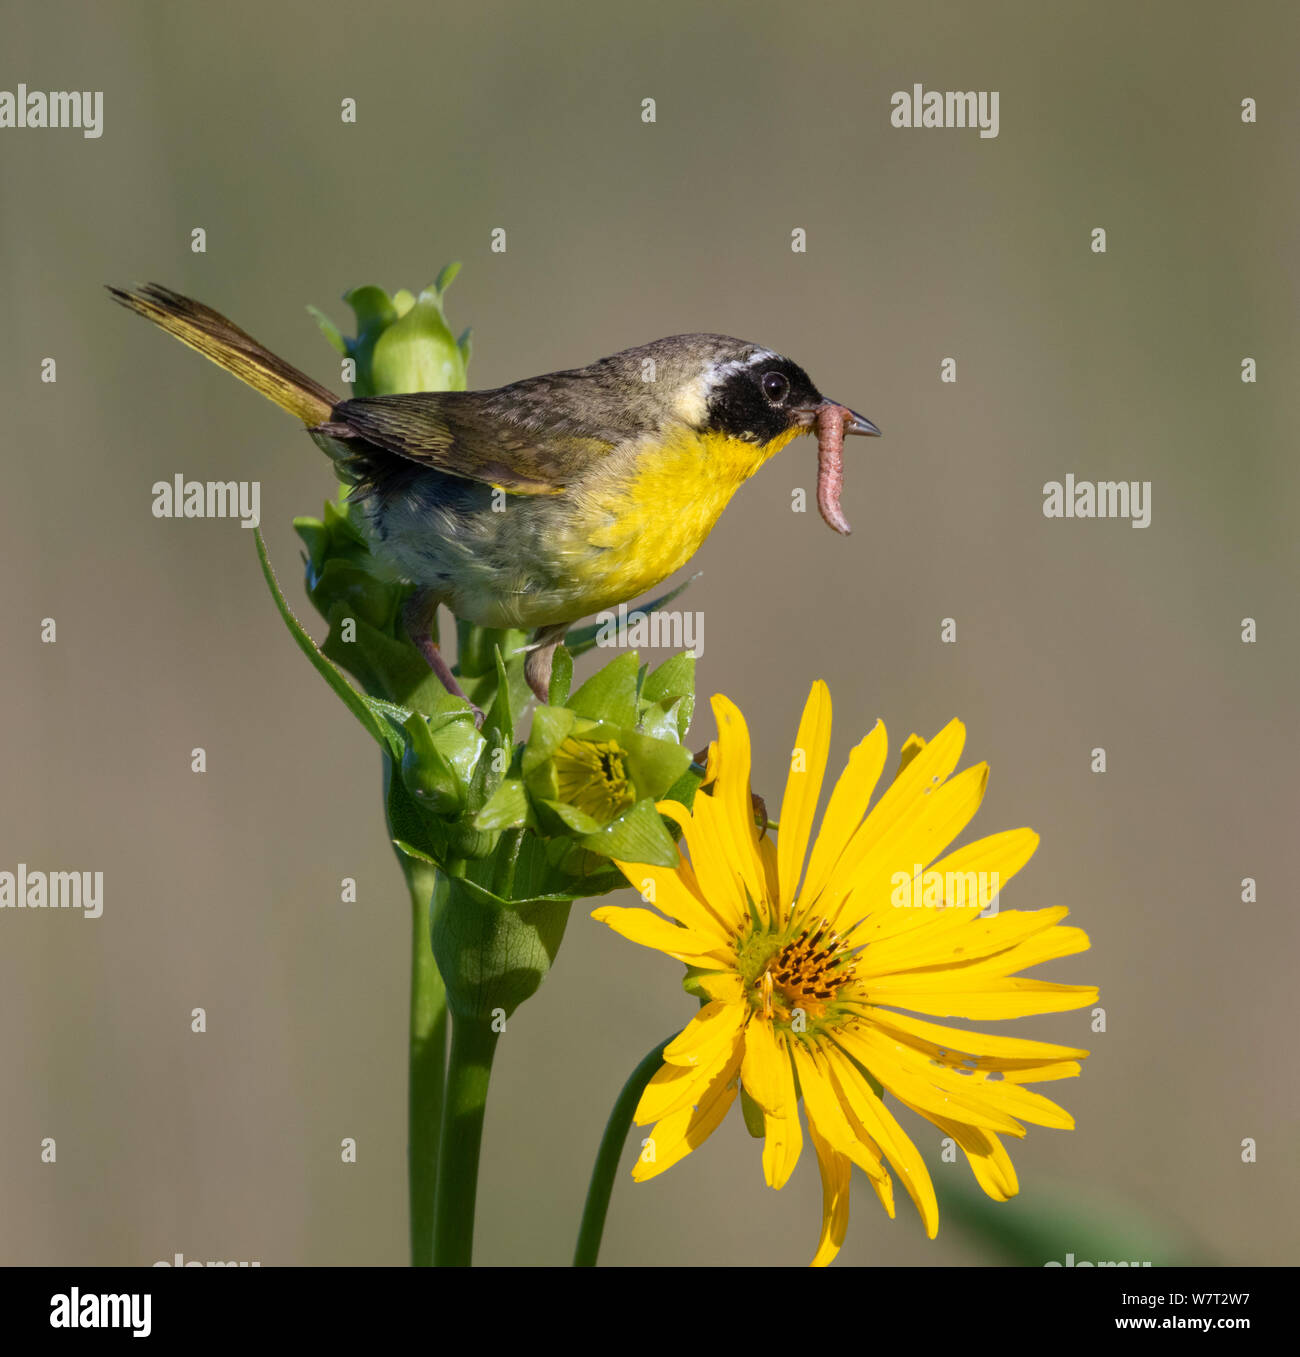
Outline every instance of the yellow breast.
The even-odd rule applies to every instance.
[[[578,566],[589,613],[635,598],[677,570],[696,552],[739,487],[800,431],[793,430],[762,446],[722,434],[684,430],[663,442],[640,448],[625,468],[611,468],[611,476],[583,488],[579,512],[573,517],[569,547]]]

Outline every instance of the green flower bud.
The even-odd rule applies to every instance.
[[[549,763],[547,781],[556,789],[552,798],[581,810],[599,825],[607,824],[635,804],[637,797],[628,772],[626,752],[616,739],[591,740],[569,735],[558,747]]]
[[[682,746],[616,726],[610,722],[588,720],[565,708],[539,707],[535,713],[531,734],[521,762],[523,782],[534,802],[544,806],[572,832],[588,835],[625,815],[638,801],[658,798],[686,772],[691,756]]]
[[[414,713],[403,725],[409,738],[401,760],[401,777],[404,785],[416,803],[429,814],[442,818],[454,816],[465,803],[465,788],[452,765],[437,746],[427,721],[420,713]]]
[[[368,695],[433,715],[443,690],[424,659],[406,635],[401,612],[411,589],[376,568],[367,540],[342,495],[338,503],[327,503],[322,520],[300,519],[294,523],[307,548],[307,588],[313,604],[331,625],[323,652],[358,681]],[[455,263],[444,268],[433,285],[416,296],[404,289],[390,296],[379,286],[362,286],[345,294],[356,315],[356,336],[345,336],[325,315],[310,307],[330,344],[355,363],[353,394],[357,396],[466,389],[469,352],[468,330],[456,341],[448,328],[443,308],[444,292],[460,268]],[[456,814],[464,805],[464,794],[435,763],[424,768],[413,755],[402,776],[421,805],[440,815]]]
[[[407,738],[400,766],[401,781],[416,803],[427,813],[441,819],[453,818],[465,807],[475,767],[485,748],[485,742],[460,702],[447,698],[453,710],[436,714],[432,720],[415,711],[402,724]],[[479,854],[466,852],[460,856],[475,856]]]
[[[344,295],[356,316],[357,336],[347,338],[321,312],[311,308],[325,335],[338,351],[354,360],[356,367],[352,393],[357,396],[466,389],[471,333],[467,330],[456,340],[446,321],[443,305],[444,293],[460,269],[457,263],[443,269],[434,283],[416,296],[404,289],[391,296],[373,284],[357,288]]]

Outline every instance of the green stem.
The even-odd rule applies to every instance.
[[[412,1266],[431,1267],[433,1260],[434,1208],[440,1131],[446,1074],[447,1020],[445,988],[434,959],[430,937],[430,910],[437,869],[408,858],[402,860],[411,897],[412,917],[412,947],[410,1004],[408,1107],[408,1178],[410,1202],[410,1234]]]
[[[497,1040],[491,1018],[454,1017],[439,1149],[434,1234],[434,1265],[439,1266],[467,1266],[471,1265],[475,1206],[481,1140],[488,1086]]]
[[[624,1085],[610,1114],[593,1167],[574,1257],[574,1267],[596,1266],[615,1176],[635,1109],[645,1088],[661,1064],[664,1050],[678,1033],[674,1033],[651,1050],[636,1067]]]

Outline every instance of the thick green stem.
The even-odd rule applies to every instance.
[[[430,938],[430,909],[436,874],[434,866],[407,859],[403,863],[410,893],[412,913],[412,946],[410,1008],[408,1107],[408,1181],[409,1185],[411,1256],[413,1267],[433,1265],[434,1210],[439,1143],[446,1072],[447,1020],[445,988],[434,959]]]
[[[434,1238],[434,1262],[436,1266],[469,1266],[471,1262],[480,1147],[489,1080],[498,1035],[492,1028],[492,1018],[454,1017],[439,1149]]]
[[[661,1064],[664,1050],[677,1034],[660,1043],[646,1055],[628,1078],[611,1111],[593,1168],[574,1257],[574,1266],[596,1266],[614,1180],[635,1109],[645,1088]]]

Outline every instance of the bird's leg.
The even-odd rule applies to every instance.
[[[465,701],[470,707],[477,728],[482,728],[484,713],[469,700],[432,638],[434,618],[441,599],[435,592],[429,589],[417,589],[409,598],[403,608],[403,623],[409,637],[422,654],[448,693]]]
[[[543,704],[548,702],[554,652],[567,630],[567,624],[555,624],[550,626],[539,628],[529,646],[525,667],[525,678],[532,691]]]

